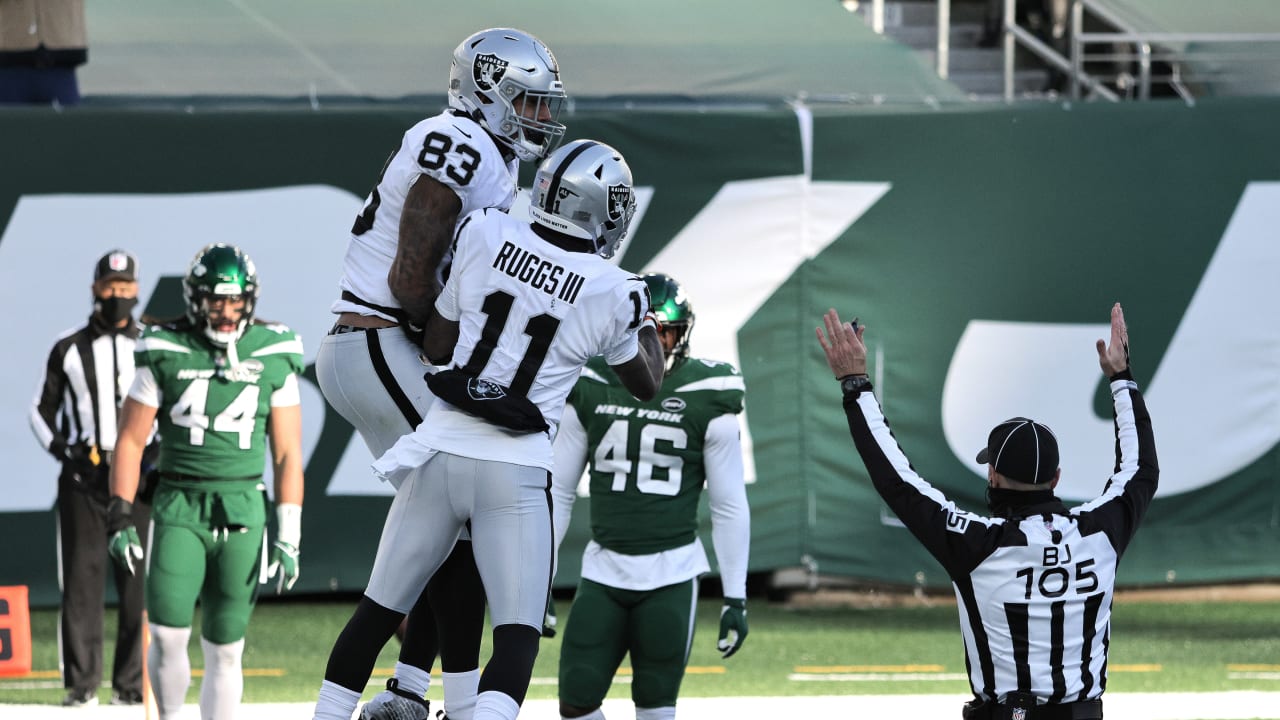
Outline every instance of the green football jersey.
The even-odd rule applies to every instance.
[[[689,358],[664,379],[660,393],[648,403],[635,399],[605,364],[597,358],[584,369],[569,398],[587,433],[592,538],[608,550],[631,555],[651,554],[687,545],[696,538],[698,503],[706,475],[702,452],[708,425],[715,417],[743,412],[744,384],[740,373],[730,364]]]
[[[160,471],[209,478],[240,478],[264,475],[266,453],[266,431],[272,394],[282,387],[289,375],[303,372],[302,342],[295,333],[283,325],[251,323],[235,345],[239,362],[234,370],[225,368],[225,351],[215,347],[198,331],[157,326],[147,327],[135,347],[135,366],[150,368],[160,392],[157,416],[161,440]]]

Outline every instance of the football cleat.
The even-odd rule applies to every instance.
[[[393,677],[387,681],[386,690],[380,693],[362,707],[358,720],[430,720],[429,702],[423,698],[400,688],[397,679]]]

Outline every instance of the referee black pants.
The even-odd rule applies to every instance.
[[[112,670],[112,688],[118,692],[140,697],[142,684],[142,635],[141,618],[144,602],[144,569],[132,575],[112,562],[107,551],[106,510],[108,495],[108,469],[105,464],[83,473],[66,466],[60,476],[57,509],[60,560],[59,573],[62,600],[59,634],[64,687],[80,691],[96,691],[103,677],[105,585],[107,572],[112,573],[119,602],[116,644]],[[134,505],[133,518],[144,544],[148,542],[149,506],[139,502]]]

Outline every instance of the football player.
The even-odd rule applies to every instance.
[[[581,577],[563,639],[558,673],[561,717],[602,720],[601,706],[621,661],[629,652],[633,674],[631,690],[638,720],[674,719],[676,702],[692,643],[699,576],[710,570],[697,530],[699,498],[705,484],[710,502],[713,541],[724,591],[718,647],[726,659],[740,648],[747,634],[745,589],[750,531],[738,418],[743,409],[745,383],[737,371],[727,363],[689,358],[688,349],[695,313],[680,286],[666,274],[645,274],[665,356],[665,376],[661,395],[638,401],[620,385],[617,375],[595,360],[586,367],[570,395],[555,443],[554,524],[557,550],[566,532],[579,480],[588,465],[592,537],[583,555]]]
[[[352,230],[340,283],[341,296],[331,307],[338,321],[320,346],[316,365],[318,381],[325,398],[359,433],[375,458],[419,424],[433,399],[422,377],[428,369],[421,359],[422,328],[440,287],[450,241],[458,218],[480,208],[508,209],[516,195],[518,163],[540,159],[558,143],[566,128],[555,120],[565,97],[557,63],[549,49],[535,37],[516,29],[500,28],[477,32],[456,47],[449,77],[449,109],[411,127],[390,157]],[[453,720],[470,720],[474,704],[484,612],[483,591],[468,542],[462,542],[411,611],[396,671],[387,688],[362,711],[362,718],[428,717],[425,695],[437,650],[441,653],[446,705]],[[350,655],[363,644],[341,635],[320,692],[342,706],[358,699],[367,678],[358,669],[365,660]],[[350,631],[362,635],[380,612],[363,600]],[[450,608],[448,618],[433,619],[433,608]]]
[[[156,419],[162,446],[158,464],[159,481],[153,497],[151,555],[147,563],[146,600],[152,641],[146,661],[161,720],[178,717],[192,676],[187,651],[196,600],[201,604],[204,671],[199,703],[204,720],[231,720],[237,713],[243,690],[241,664],[246,630],[259,583],[275,577],[277,593],[292,587],[298,578],[302,503],[304,487],[298,376],[304,370],[302,341],[288,327],[254,320],[259,285],[253,262],[239,248],[215,243],[199,251],[183,281],[186,317],[146,328],[135,349],[136,375],[121,410],[108,513],[109,551],[129,572],[143,573],[143,553],[137,532],[129,520],[138,484],[141,455]],[[269,438],[278,526],[268,566],[263,567],[267,507],[263,474]]]
[[[433,363],[451,366],[427,379],[437,398],[423,422],[375,463],[375,471],[402,484],[392,503],[366,595],[379,608],[389,608],[377,634],[363,640],[376,649],[389,635],[418,590],[443,562],[466,523],[470,525],[475,562],[482,577],[493,627],[493,654],[480,677],[475,720],[514,719],[523,702],[538,649],[552,568],[552,531],[550,499],[551,439],[574,381],[588,358],[602,354],[629,391],[649,399],[661,385],[662,356],[645,284],[607,261],[624,235],[636,208],[631,171],[613,147],[582,139],[559,148],[540,166],[534,181],[530,224],[491,209],[470,213],[458,224],[450,274],[426,327],[425,351]],[[366,678],[375,660],[370,653],[362,669]]]

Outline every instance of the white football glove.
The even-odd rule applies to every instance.
[[[301,528],[300,519],[302,509],[300,505],[285,503],[277,504],[277,537],[273,544],[267,575],[268,579],[276,579],[276,593],[280,594],[285,590],[291,590],[300,575],[300,542]]]

